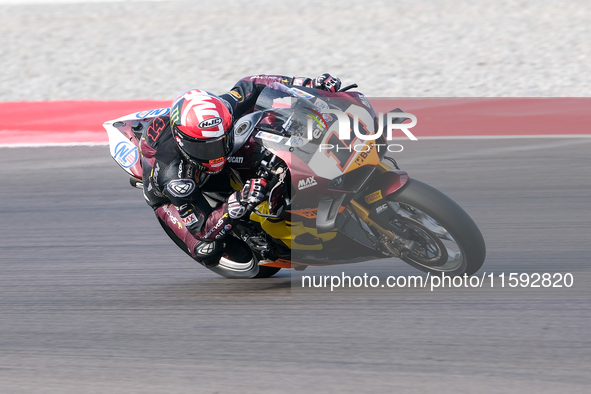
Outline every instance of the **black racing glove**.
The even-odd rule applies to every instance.
[[[266,179],[261,178],[257,178],[248,180],[241,191],[236,192],[229,197],[227,209],[229,217],[233,219],[239,219],[247,213],[247,207],[255,207],[265,200],[268,191]]]
[[[312,87],[316,89],[326,90],[333,93],[339,90],[341,86],[341,82],[339,78],[332,76],[328,73],[325,73],[312,80]]]

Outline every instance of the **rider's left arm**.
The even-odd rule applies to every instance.
[[[245,77],[238,81],[230,91],[220,96],[228,102],[232,108],[234,120],[253,110],[257,99],[264,88],[272,83],[280,83],[286,85],[293,85],[310,87],[334,92],[340,88],[341,83],[339,79],[326,73],[313,79],[305,77],[291,77],[279,75],[258,75]]]
[[[239,80],[229,92],[220,96],[228,102],[232,108],[234,119],[238,119],[245,114],[251,112],[254,108],[257,99],[263,89],[272,83],[280,83],[288,85],[293,83],[294,78],[280,75],[256,75],[246,77]]]

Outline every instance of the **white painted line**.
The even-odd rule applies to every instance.
[[[495,136],[497,135],[479,136],[425,136],[421,137],[420,135],[416,134],[418,141],[425,140],[477,140],[496,139],[500,140],[505,139],[541,139],[545,138],[552,139],[574,139],[579,138],[586,139],[591,138],[591,134],[551,135],[503,135]],[[392,140],[408,140],[408,138],[392,138]]]
[[[467,150],[457,150],[453,152],[440,155],[433,155],[421,157],[417,157],[405,159],[403,163],[404,166],[411,164],[423,164],[433,162],[439,162],[443,160],[452,160],[467,159],[487,157],[492,157],[517,152],[553,149],[561,147],[565,147],[591,143],[591,138],[582,139],[564,139],[544,141],[532,140],[529,142],[522,141],[522,144],[516,146],[513,144],[505,144],[499,147]],[[485,144],[480,146],[487,146]]]
[[[107,142],[74,142],[70,143],[50,143],[28,144],[0,144],[0,148],[33,148],[54,147],[65,147],[88,146],[107,146],[110,144]]]
[[[573,134],[575,135],[527,135],[481,136],[431,136],[417,137],[418,141],[425,140],[482,140],[493,139],[497,140],[510,139],[591,139],[591,134],[583,135]],[[51,147],[62,147],[85,146],[108,146],[109,142],[73,142],[71,143],[36,143],[4,144],[0,144],[0,148],[28,148]],[[406,138],[392,138],[392,140],[409,140]]]

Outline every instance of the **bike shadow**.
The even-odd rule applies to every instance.
[[[258,279],[231,279],[223,278],[209,272],[204,274],[202,272],[198,277],[178,283],[166,285],[162,288],[162,292],[168,296],[180,300],[195,300],[201,302],[209,300],[218,302],[253,301],[259,302],[265,300],[276,300],[290,297],[292,284],[290,272],[285,273],[281,272],[270,278]]]

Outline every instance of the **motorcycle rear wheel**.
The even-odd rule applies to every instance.
[[[225,278],[234,279],[245,279],[268,278],[280,271],[281,268],[264,266],[259,266],[259,257],[242,241],[230,236],[226,241],[224,253],[220,256],[218,264],[207,268]]]
[[[400,218],[397,224],[408,229],[413,242],[413,248],[400,258],[410,265],[422,271],[437,275],[445,274],[451,276],[456,276],[466,274],[471,275],[478,271],[484,262],[486,254],[485,242],[479,229],[469,215],[456,203],[440,191],[422,182],[409,178],[407,182],[401,189],[386,197],[389,202],[390,208],[396,211]]]
[[[261,266],[258,267],[258,273],[253,269],[246,272],[242,272],[230,269],[222,265],[217,265],[209,268],[209,269],[219,275],[229,279],[255,279],[270,278],[281,270],[281,268]]]

